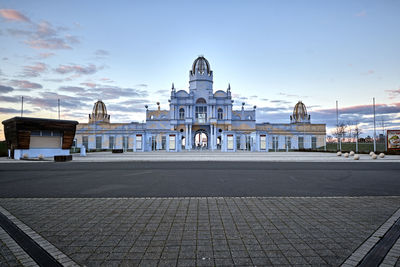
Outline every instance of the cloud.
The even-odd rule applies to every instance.
[[[389,98],[392,99],[397,97],[400,96],[400,86],[398,89],[392,90],[386,90],[384,91],[389,93]]]
[[[60,94],[52,92],[43,92],[39,94],[39,97],[24,97],[24,102],[26,98],[27,103],[32,105],[43,109],[55,111],[57,108],[57,104],[59,98],[60,102],[62,108],[69,108],[75,110],[83,108],[89,108],[89,103],[93,100],[86,97],[76,97],[65,95]]]
[[[290,101],[282,100],[270,100],[271,103],[286,104],[291,104],[291,102]]]
[[[144,105],[150,102],[150,100],[146,99],[132,99],[124,101],[118,103],[118,105]]]
[[[61,65],[55,69],[53,70],[56,72],[60,74],[67,74],[72,73],[88,75],[96,73],[98,70],[102,69],[93,64],[89,64],[88,66],[74,65]]]
[[[72,45],[80,43],[78,37],[68,34],[63,35],[62,33],[69,29],[65,27],[54,27],[50,22],[46,21],[42,21],[38,23],[31,23],[29,29],[7,29],[8,34],[12,36],[25,38],[24,43],[35,49],[48,49],[52,50],[61,49],[72,49]]]
[[[364,10],[360,11],[360,12],[355,14],[356,17],[363,17],[367,15],[365,14],[367,14],[365,10]]]
[[[101,49],[97,50],[95,52],[96,57],[97,56],[108,56],[109,54],[109,52],[105,50]]]
[[[92,88],[96,87],[98,85],[96,83],[86,82],[82,83],[79,84],[82,85]]]
[[[86,89],[82,87],[72,86],[62,86],[64,87],[59,87],[59,90],[68,92],[77,93],[85,93],[86,91]]]
[[[4,108],[0,107],[0,113],[11,114],[17,113],[20,114],[21,112],[21,110],[19,110],[11,108]],[[24,109],[24,113],[32,113],[31,111],[27,110]]]
[[[12,87],[0,85],[0,93],[8,93],[13,91],[14,89]]]
[[[11,83],[14,86],[19,88],[20,89],[39,89],[43,88],[41,84],[35,83],[30,82],[26,80],[12,80]]]
[[[155,91],[155,94],[160,95],[167,95],[169,92],[169,90],[161,89],[163,90],[159,90]]]
[[[102,77],[104,78],[100,78],[99,80],[106,83],[113,83],[114,81],[109,78],[108,78]]]
[[[308,98],[308,96],[302,96],[295,94],[289,94],[281,92],[281,93],[278,94],[286,97],[295,98],[297,99]]]
[[[36,65],[32,65],[24,66],[23,75],[23,76],[28,77],[36,77],[40,76],[40,74],[46,71],[47,71],[47,65],[43,63],[38,62],[34,64]]]
[[[136,87],[148,87],[148,85],[146,84],[137,84]]]
[[[123,88],[116,86],[105,86],[99,85],[95,88],[86,88],[84,92],[78,92],[77,95],[78,95],[86,97],[90,97],[93,99],[104,99],[109,100],[114,99],[118,99],[121,97],[140,98],[147,97],[148,95],[147,91],[142,90],[138,89],[128,88]]]
[[[38,57],[41,59],[43,59],[51,57],[55,55],[54,53],[40,53]]]
[[[7,20],[12,21],[17,21],[30,23],[30,19],[21,13],[13,9],[0,9],[0,15]]]
[[[111,105],[107,105],[108,110],[111,111],[115,112],[115,111],[119,112],[130,113],[145,112],[145,108],[142,104],[142,106],[125,106],[117,104],[109,104]]]
[[[72,49],[72,47],[71,46],[67,44],[65,40],[61,38],[49,38],[45,39],[28,40],[24,42],[29,45],[31,48],[40,49],[51,49],[55,50],[60,49]]]
[[[16,103],[20,102],[20,97],[14,96],[0,96],[0,102]]]

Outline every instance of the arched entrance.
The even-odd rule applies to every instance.
[[[194,143],[193,141],[194,147],[196,149],[207,149],[208,147],[208,134],[206,130],[202,129],[195,131],[194,139]]]

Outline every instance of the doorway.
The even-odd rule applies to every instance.
[[[201,129],[197,131],[196,130],[194,137],[194,148],[197,149],[207,149],[208,147],[208,136],[207,131],[203,130],[205,129]]]

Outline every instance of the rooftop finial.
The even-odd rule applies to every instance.
[[[172,83],[172,88],[170,89],[174,90],[175,88],[174,87],[174,83]]]
[[[228,87],[227,91],[229,92],[231,89],[230,83],[228,83]]]

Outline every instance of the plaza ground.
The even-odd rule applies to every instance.
[[[168,153],[132,153],[116,154],[91,152],[86,158],[75,155],[73,162],[59,163],[44,161],[36,162],[0,160],[0,210],[52,255],[68,266],[303,266],[351,266],[362,259],[400,217],[400,162],[397,156],[388,156],[383,159],[371,160],[367,154],[358,161],[326,153],[216,153],[202,152]],[[29,256],[23,254],[0,226],[0,265],[10,266],[29,265]],[[400,243],[399,239],[381,260],[387,266],[399,266]]]

